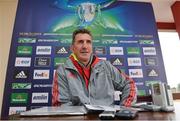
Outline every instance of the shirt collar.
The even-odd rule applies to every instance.
[[[91,65],[93,58],[93,54],[91,54],[89,61],[87,65],[85,65],[79,61],[75,54],[73,53],[69,56],[73,56],[74,59],[83,67],[89,67],[87,66]]]

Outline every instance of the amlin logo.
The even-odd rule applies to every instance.
[[[143,51],[144,55],[156,55],[156,51],[155,47],[143,47]]]
[[[48,93],[32,93],[32,103],[48,103]]]
[[[34,70],[33,79],[49,79],[49,70]]]
[[[39,55],[50,55],[51,53],[51,46],[37,46],[36,50],[36,54]]]

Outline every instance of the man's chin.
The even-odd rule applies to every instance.
[[[90,54],[81,54],[80,56],[83,58],[90,58]]]
[[[81,56],[80,60],[85,61],[89,61],[90,57],[91,56]]]

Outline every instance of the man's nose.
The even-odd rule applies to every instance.
[[[87,48],[88,45],[87,42],[84,42],[82,46],[83,48]]]

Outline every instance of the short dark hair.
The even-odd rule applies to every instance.
[[[82,28],[84,29],[78,29],[73,32],[72,39],[72,44],[74,44],[75,40],[75,36],[80,33],[83,34],[87,34],[91,36],[92,38],[92,35],[90,31],[86,29]]]

